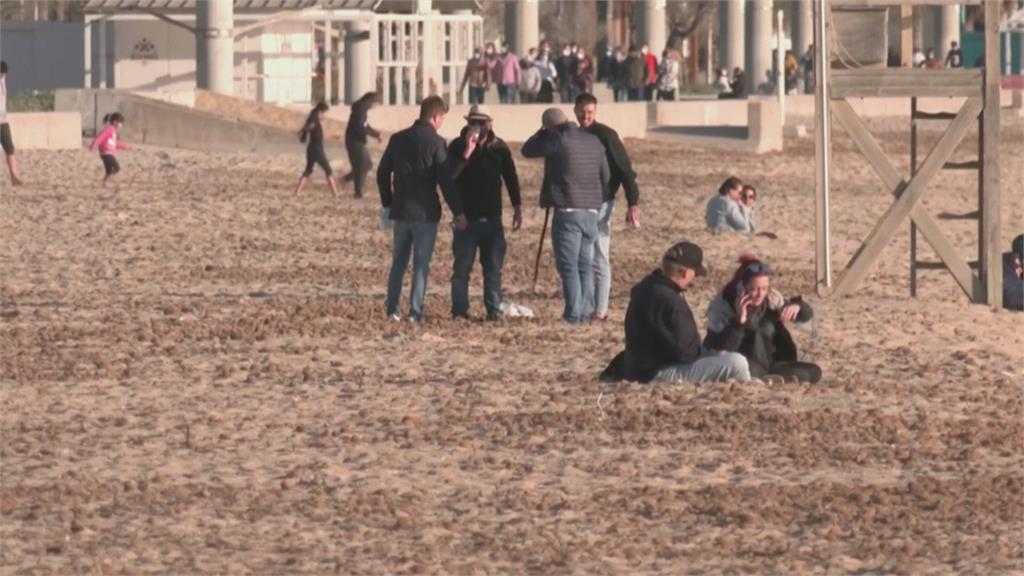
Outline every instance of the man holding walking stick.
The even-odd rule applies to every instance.
[[[541,206],[553,212],[551,235],[556,267],[561,279],[565,303],[562,320],[571,324],[590,322],[594,287],[593,280],[593,253],[598,234],[598,216],[607,192],[610,174],[604,148],[599,139],[570,123],[564,112],[557,108],[549,108],[542,114],[542,128],[523,145],[522,154],[528,158],[545,158],[544,173],[540,201]]]

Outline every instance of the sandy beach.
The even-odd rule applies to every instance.
[[[293,574],[954,573],[997,574],[1024,572],[1024,315],[972,305],[945,271],[921,272],[919,299],[909,298],[909,223],[903,227],[855,296],[825,299],[814,297],[813,139],[787,139],[785,152],[757,156],[655,142],[627,141],[642,191],[642,227],[627,230],[621,193],[612,237],[613,281],[610,321],[576,328],[560,325],[561,293],[548,244],[537,292],[531,291],[533,259],[544,216],[537,204],[542,165],[515,154],[524,189],[525,228],[508,234],[505,300],[531,307],[538,318],[461,322],[449,320],[450,230],[442,226],[432,264],[425,325],[386,322],[383,305],[392,238],[377,226],[376,184],[361,201],[347,188],[332,199],[318,171],[301,197],[290,195],[304,162],[300,144],[291,156],[213,155],[141,146],[122,153],[119,189],[102,189],[100,160],[90,152],[18,152],[26,187],[0,189],[0,460],[0,574]],[[795,332],[803,357],[821,364],[826,375],[819,385],[773,384],[670,385],[600,384],[596,377],[623,343],[622,322],[631,285],[656,266],[663,250],[683,238],[702,244],[710,274],[686,294],[703,331],[706,306],[745,252],[764,257],[779,273],[774,284],[787,295],[802,294],[816,309],[816,323]],[[841,269],[892,199],[842,130],[836,130],[833,171],[833,267]],[[703,228],[704,203],[730,173],[759,186],[758,224],[779,239],[712,235]],[[1024,230],[1024,124],[1004,124],[1002,151],[1003,245]],[[976,178],[970,172],[947,172],[923,203],[933,215],[977,210]],[[976,256],[976,220],[939,220],[944,232],[970,260]],[[910,164],[907,130],[876,133],[884,148]],[[336,140],[327,147],[337,173],[348,171],[343,148]],[[473,315],[483,317],[479,267],[471,283]],[[956,158],[968,159],[978,142],[969,135]]]

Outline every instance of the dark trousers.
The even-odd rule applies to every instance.
[[[676,96],[676,90],[658,90],[658,101],[675,101],[676,99],[675,94]]]
[[[757,362],[750,360],[749,365],[751,376],[755,378],[763,378],[767,376],[776,376],[781,377],[788,381],[795,380],[805,383],[817,383],[822,378],[822,372],[819,366],[812,363],[795,361],[787,362],[775,362],[771,366],[765,367]]]
[[[469,310],[469,280],[478,249],[483,273],[484,301],[488,319],[500,317],[500,305],[502,301],[502,269],[506,252],[506,244],[503,227],[499,217],[494,219],[470,221],[464,231],[454,231],[452,245],[454,260],[451,284],[452,316],[457,317],[467,317]]]
[[[355,197],[362,197],[364,189],[366,176],[372,168],[373,164],[368,150],[366,144],[355,142],[347,142],[346,148],[352,171],[344,176],[344,180],[353,182]]]
[[[641,101],[643,96],[643,88],[628,88],[628,101]]]
[[[306,154],[307,161],[305,169],[302,174],[303,177],[308,177],[312,175],[315,165],[319,165],[324,171],[327,176],[331,176],[332,170],[324,149],[318,146],[308,146]]]
[[[486,91],[486,87],[479,87],[469,86],[469,104],[483,104],[485,96]]]

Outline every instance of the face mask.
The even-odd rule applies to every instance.
[[[563,55],[568,56],[571,54],[571,50],[568,48],[567,48],[563,50]]]

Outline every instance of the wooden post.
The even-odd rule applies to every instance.
[[[815,77],[815,117],[815,175],[816,250],[815,257],[816,279],[816,290],[819,295],[825,295],[831,287],[831,276],[829,234],[829,201],[828,197],[829,173],[830,136],[829,132],[830,116],[828,101],[828,92],[827,65],[830,59],[830,52],[827,40],[826,18],[829,8],[826,0],[814,0],[814,35],[815,53],[814,57]]]
[[[911,220],[910,229],[910,297],[917,298],[917,228],[915,223]],[[916,116],[917,112],[917,97],[911,97],[911,148],[910,152],[911,172],[911,179],[916,175],[918,164],[917,154],[918,132],[917,120]]]
[[[913,14],[913,7],[907,3],[900,6],[900,24],[901,28],[900,41],[901,50],[900,54],[901,64],[902,68],[912,68],[913,42],[913,25],[914,21]]]
[[[999,22],[1001,2],[984,2],[985,17],[984,34],[985,55],[983,129],[984,146],[983,169],[983,205],[981,209],[982,228],[983,234],[979,239],[985,257],[980,264],[988,304],[994,308],[1002,308],[1002,268],[1000,248],[1001,235],[999,150],[1000,130]]]

